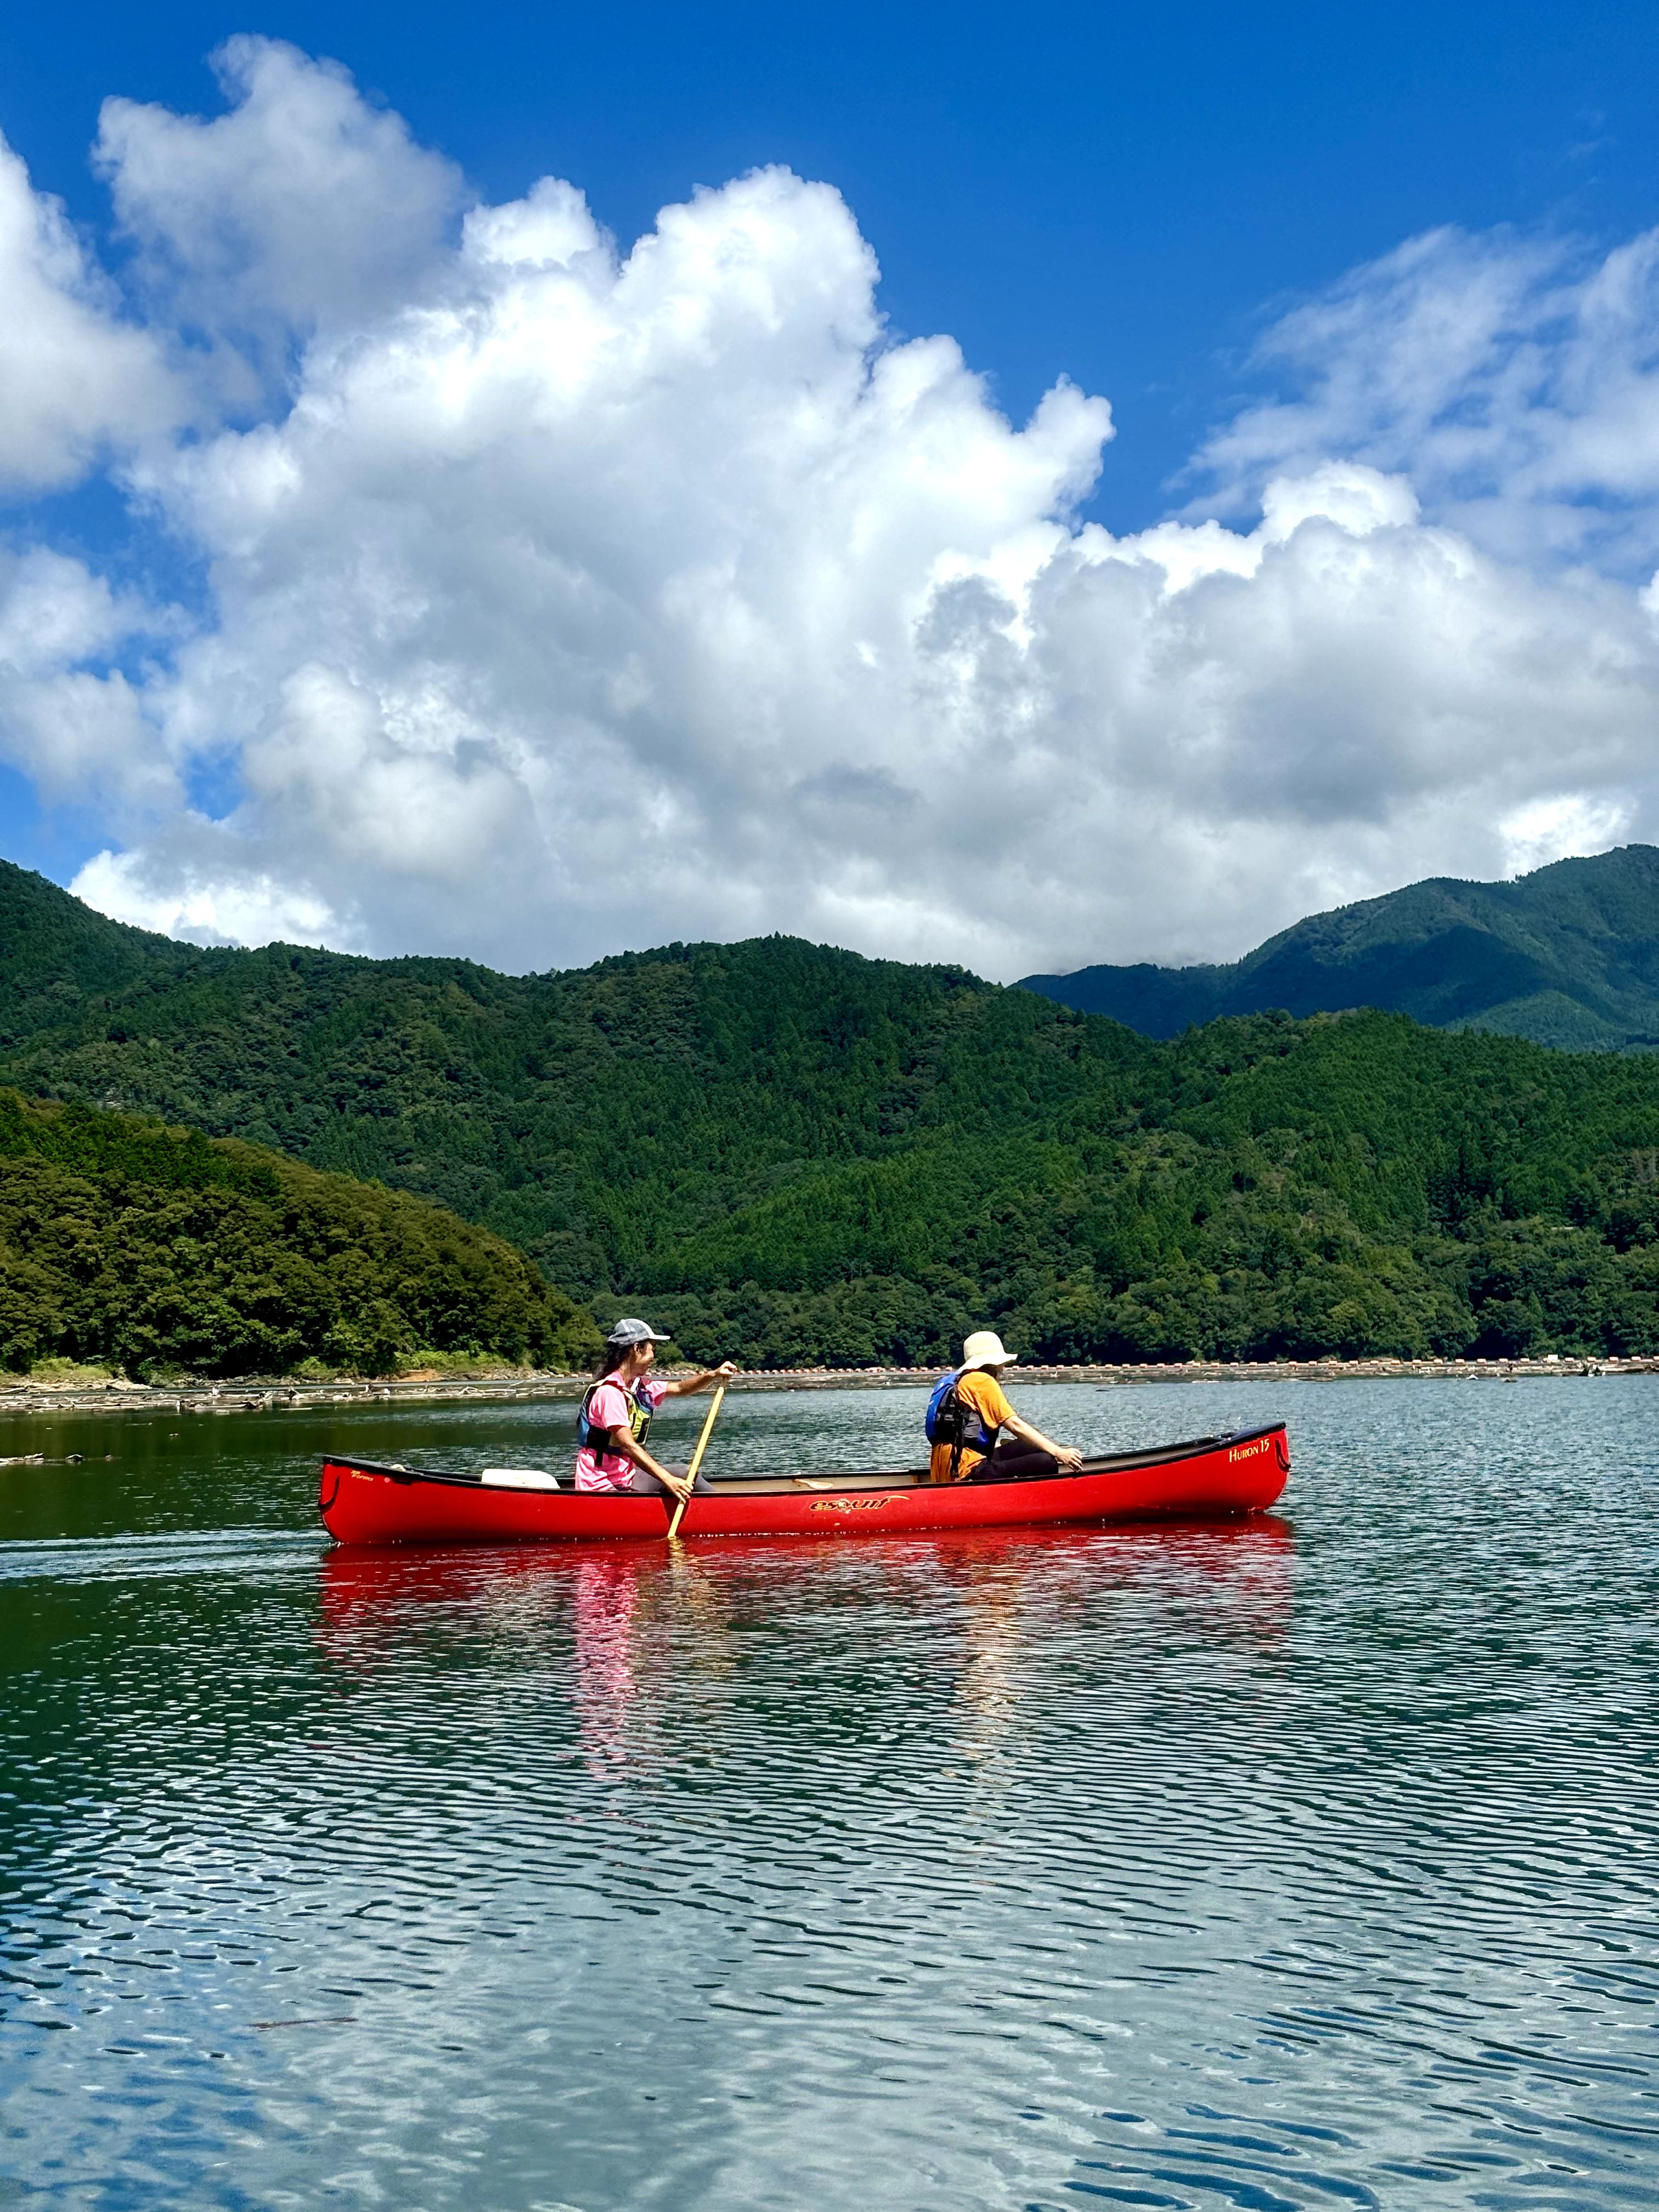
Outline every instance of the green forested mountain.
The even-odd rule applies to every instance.
[[[974,1322],[990,1322],[1029,1356],[1125,1358],[1381,1351],[1659,1348],[1659,1057],[1553,1054],[1506,1036],[1442,1034],[1391,1014],[1228,1019],[1170,1044],[952,969],[902,966],[778,939],[622,956],[580,972],[510,979],[457,960],[368,961],[307,951],[201,951],[106,922],[39,878],[0,870],[0,1079],[32,1092],[119,1103],[427,1194],[513,1238],[604,1316],[638,1305],[664,1317],[690,1351],[761,1362],[938,1358]]]
[[[1165,969],[1147,964],[1088,967],[1067,975],[1030,975],[1023,986],[1073,1008],[1108,1015],[1152,1037],[1168,1038],[1218,1018],[1280,1008],[1298,1015],[1366,1006],[1407,1013],[1425,1025],[1512,1034],[1566,1050],[1659,1049],[1659,848],[1638,844],[1592,858],[1564,860],[1510,882],[1486,884],[1436,878],[1300,921],[1233,964]]]
[[[45,1358],[109,1362],[139,1377],[171,1370],[214,1374],[285,1373],[307,1359],[378,1373],[421,1351],[477,1351],[517,1361],[566,1362],[598,1345],[593,1326],[508,1245],[422,1199],[362,1185],[245,1145],[76,1103],[33,1105],[0,1090],[0,1368],[26,1369]]]

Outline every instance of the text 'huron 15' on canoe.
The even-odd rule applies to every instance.
[[[1166,1517],[1233,1516],[1264,1510],[1281,1496],[1290,1467],[1285,1429],[1277,1425],[1088,1460],[1079,1474],[1036,1480],[933,1485],[924,1471],[738,1477],[717,1481],[713,1494],[691,1498],[680,1527],[684,1536],[841,1535]],[[324,1462],[319,1508],[331,1535],[349,1544],[512,1543],[604,1538],[662,1539],[672,1500],[579,1492],[533,1469],[485,1469],[481,1475],[463,1475],[333,1457]]]

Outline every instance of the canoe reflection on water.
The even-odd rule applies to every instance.
[[[1251,1660],[1272,1654],[1289,1630],[1295,1560],[1294,1529],[1278,1516],[1264,1513],[1237,1522],[988,1530],[872,1540],[855,1547],[811,1548],[787,1539],[716,1540],[673,1547],[597,1543],[548,1548],[332,1550],[319,1559],[322,1652],[349,1679],[460,1660],[473,1689],[536,1680],[572,1707],[589,1773],[617,1778],[660,1763],[659,1725],[696,1716],[712,1725],[736,1674],[764,1695],[787,1689],[776,1709],[781,1725],[799,1709],[822,1727],[830,1709],[882,1692],[939,1717],[954,1711],[961,1755],[982,1756],[1009,1727],[1032,1666],[1109,1657],[1114,1671],[1189,1646]]]

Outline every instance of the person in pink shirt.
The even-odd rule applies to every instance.
[[[732,1361],[671,1382],[650,1376],[657,1344],[669,1340],[641,1320],[624,1317],[611,1327],[599,1364],[599,1376],[585,1395],[579,1412],[575,1490],[611,1494],[690,1496],[694,1489],[684,1469],[660,1464],[646,1449],[646,1437],[656,1408],[665,1397],[690,1395],[728,1380],[738,1370]],[[704,1493],[712,1486],[700,1473],[694,1488]]]

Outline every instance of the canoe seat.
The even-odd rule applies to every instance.
[[[557,1491],[560,1486],[557,1478],[544,1470],[516,1468],[485,1468],[478,1479],[483,1485],[526,1490]]]

